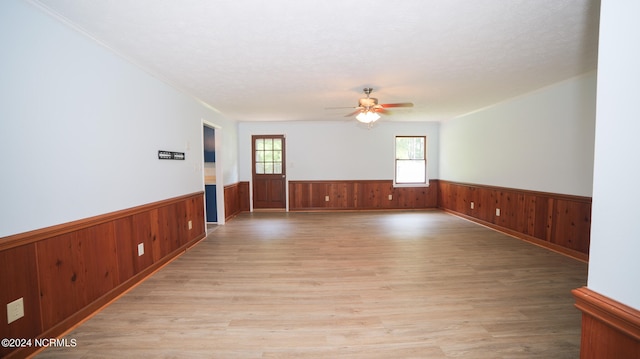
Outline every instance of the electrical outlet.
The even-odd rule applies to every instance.
[[[191,230],[192,228],[192,222],[190,219],[188,222],[188,229]]]
[[[389,194],[388,197],[389,200],[392,200],[393,198],[392,194]]]
[[[325,201],[328,202],[329,200],[329,196],[327,196],[329,195],[325,196]]]
[[[474,201],[470,202],[470,209],[474,209],[474,202],[472,202]]]
[[[139,243],[137,247],[138,251],[138,256],[142,256],[144,253],[144,243]]]
[[[500,216],[500,212],[501,213],[499,208],[496,208],[496,216]]]
[[[7,324],[9,324],[23,317],[24,317],[24,306],[23,299],[22,297],[20,298],[7,304]]]

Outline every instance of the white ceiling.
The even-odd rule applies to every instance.
[[[384,118],[400,121],[437,121],[455,117],[583,73],[596,69],[599,13],[599,0],[327,0],[314,2],[297,0],[112,0],[33,0],[156,76],[205,102],[232,119],[240,121],[285,120],[343,120],[350,109],[324,109],[328,107],[356,106],[364,87],[372,87],[380,103],[413,102],[414,108],[397,110]]]

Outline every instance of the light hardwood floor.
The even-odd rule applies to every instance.
[[[574,308],[570,290],[586,284],[587,264],[516,239],[440,211],[413,212],[263,213],[242,214],[214,231],[204,240],[66,336],[77,341],[76,348],[50,348],[40,353],[37,358],[424,358],[579,358],[580,312]]]

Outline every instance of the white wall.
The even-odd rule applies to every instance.
[[[594,181],[592,216],[591,249],[589,268],[588,287],[592,290],[640,310],[640,227],[638,223],[638,205],[640,201],[640,172],[637,168],[640,151],[640,108],[637,103],[640,92],[640,43],[629,34],[640,34],[640,24],[637,20],[640,9],[640,1],[602,1],[599,48],[599,77],[598,81]]]
[[[239,170],[240,180],[251,181],[251,135],[284,134],[286,138],[286,159],[288,180],[392,180],[394,176],[394,141],[396,135],[427,135],[428,178],[438,178],[439,122],[396,122],[386,121],[384,116],[370,130],[353,120],[325,122],[239,122]]]
[[[234,122],[225,120],[220,114],[153,77],[84,35],[27,2],[15,0],[2,0],[0,4],[0,181],[0,237],[49,226],[203,190],[201,124],[203,119],[223,126],[229,147],[224,153],[229,181],[238,180],[232,170],[237,167],[237,128]],[[162,161],[157,159],[157,150],[186,151],[186,161]]]
[[[441,126],[440,143],[440,179],[462,182],[585,196],[592,196],[596,74],[592,72],[503,102],[461,117],[443,122]]]

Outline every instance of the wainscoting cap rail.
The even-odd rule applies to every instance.
[[[588,314],[614,328],[637,340],[640,340],[640,311],[625,305],[589,289],[586,287],[571,290],[576,300],[575,306],[583,312]]]
[[[12,235],[0,238],[0,251],[26,244],[34,242],[57,235],[61,235],[78,230],[103,223],[129,215],[145,212],[151,208],[158,208],[168,204],[192,197],[204,195],[204,191],[201,191],[162,200],[155,202],[121,210],[61,224]]]

